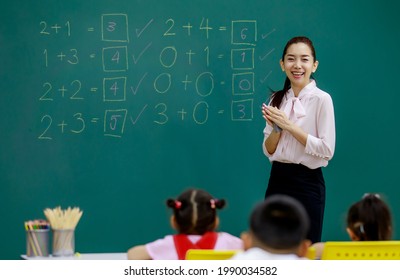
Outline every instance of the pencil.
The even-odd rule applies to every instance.
[[[37,239],[37,237],[34,230],[34,225],[33,227],[32,222],[29,222],[28,225],[29,229],[30,228],[34,244],[35,244],[37,249],[40,256],[43,256],[41,249],[39,245],[39,243]]]
[[[28,242],[30,243],[30,246],[28,246],[28,253],[27,251],[28,256],[31,256],[32,254],[31,250],[33,250],[34,257],[38,255],[32,238],[31,233],[32,233],[31,231],[27,231]]]

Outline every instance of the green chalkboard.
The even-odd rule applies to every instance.
[[[76,230],[76,250],[81,253],[98,252],[121,252],[136,244],[145,243],[173,232],[168,223],[169,212],[164,205],[165,198],[177,195],[187,187],[194,186],[206,189],[218,197],[226,198],[229,206],[221,212],[221,229],[237,235],[247,227],[247,218],[252,206],[263,198],[271,166],[261,150],[264,122],[260,114],[260,106],[268,97],[269,87],[279,89],[285,80],[278,64],[282,49],[288,39],[297,35],[309,36],[314,42],[320,63],[316,78],[320,88],[330,93],[334,101],[337,126],[336,156],[324,170],[327,187],[327,201],[323,240],[348,240],[344,228],[344,218],[348,205],[367,192],[383,192],[394,212],[397,225],[400,218],[397,166],[400,153],[398,148],[397,88],[395,83],[399,65],[398,46],[400,42],[397,15],[400,4],[388,1],[277,1],[153,1],[22,1],[8,2],[0,11],[0,122],[2,132],[0,150],[0,211],[4,225],[0,235],[3,244],[0,259],[16,259],[26,251],[23,221],[44,217],[43,208],[78,206],[85,212]]]

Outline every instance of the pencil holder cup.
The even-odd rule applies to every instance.
[[[75,230],[73,229],[54,229],[53,232],[52,254],[52,255],[56,257],[59,256],[70,256],[74,255],[75,251]]]
[[[26,233],[26,237],[27,255],[28,257],[43,256],[48,256],[49,254],[49,229],[37,229],[33,230],[27,230]]]

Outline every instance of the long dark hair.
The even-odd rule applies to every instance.
[[[200,189],[189,189],[185,191],[175,199],[170,198],[166,202],[167,206],[173,209],[176,222],[178,227],[177,229],[179,233],[186,234],[191,234],[202,235],[207,232],[214,230],[217,216],[216,209],[222,209],[225,205],[225,199],[217,199],[207,192]]]
[[[390,209],[386,203],[376,194],[365,194],[362,200],[361,200],[352,205],[349,209],[347,219],[347,227],[352,230],[354,234],[358,237],[360,241],[369,241],[390,240],[392,233],[392,221]]]
[[[289,40],[286,45],[283,51],[282,58],[281,58],[283,62],[288,49],[292,44],[301,43],[308,45],[311,50],[312,55],[315,63],[316,59],[317,61],[315,49],[312,42],[309,38],[302,36],[298,36],[300,37],[295,37]],[[281,104],[283,98],[286,92],[290,89],[291,85],[290,81],[288,77],[286,77],[284,84],[284,86],[282,90],[274,91],[276,92],[273,91],[271,95],[271,106],[279,108]]]

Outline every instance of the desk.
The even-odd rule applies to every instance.
[[[59,257],[55,257],[51,255],[47,257],[39,256],[33,257],[29,257],[26,255],[21,255],[21,258],[25,260],[127,260],[127,253],[84,253],[80,254],[76,254],[72,256]]]

